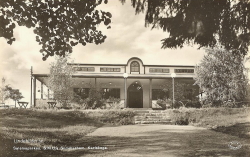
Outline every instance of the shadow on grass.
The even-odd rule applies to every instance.
[[[71,143],[61,143],[57,146],[64,145],[74,147],[85,147],[85,150],[80,150],[65,152],[60,152],[60,155],[69,156],[80,156],[88,154],[92,155],[109,156],[120,156],[134,154],[145,156],[191,156],[215,156],[243,156],[241,157],[247,156],[250,152],[247,147],[243,147],[239,150],[231,150],[227,144],[232,140],[229,136],[218,133],[208,130],[198,130],[192,132],[190,131],[186,133],[185,132],[177,133],[166,131],[159,131],[145,132],[144,136],[130,137],[121,137],[99,136],[86,136]],[[96,150],[86,149],[90,146],[91,147],[98,146],[103,147],[107,147],[107,150]],[[233,140],[237,140],[234,137]]]
[[[85,136],[83,132],[87,129],[90,129],[86,133],[103,125],[103,124],[89,118],[78,112],[70,112],[66,113],[56,112],[30,112],[27,110],[20,112],[10,111],[0,114],[1,124],[8,129],[4,131],[12,130],[13,132],[17,132],[25,137],[34,138],[45,138],[44,144],[59,147],[85,147],[85,149],[77,150],[60,151],[54,150],[42,150],[38,151],[32,150],[27,151],[13,150],[13,147],[30,147],[30,145],[19,143],[14,143],[13,138],[15,136],[3,136],[7,134],[0,134],[1,141],[0,142],[0,156],[60,156],[115,156],[129,156],[133,155],[146,156],[188,156],[192,157],[197,156],[237,156],[245,157],[249,156],[250,152],[249,146],[250,144],[249,140],[244,138],[239,138],[223,131],[201,130],[191,130],[165,129],[150,131],[145,130],[143,133],[137,132],[135,136]],[[238,141],[244,146],[237,150],[233,150],[228,147],[228,143],[232,141]],[[91,147],[107,147],[107,150],[93,149],[88,149],[89,145]],[[243,134],[247,133],[244,128],[249,124],[242,126]],[[235,132],[240,128],[234,127],[231,132]],[[133,127],[127,126],[131,129]]]
[[[110,136],[84,136],[80,138],[68,141],[65,141],[50,143],[59,148],[60,146],[69,147],[85,147],[85,149],[78,150],[62,151],[52,151],[48,150],[38,151],[13,151],[8,155],[15,156],[73,156],[115,156],[128,156],[132,155],[147,156],[179,156],[183,157],[206,156],[211,156],[215,157],[220,156],[237,156],[245,157],[249,156],[250,151],[248,146],[245,146],[250,143],[229,135],[209,130],[197,130],[185,132],[179,132],[177,133],[173,131],[169,132],[169,130],[159,130],[157,131],[144,132],[143,136],[139,135],[134,137],[126,137],[118,136],[114,137]],[[233,140],[238,140],[243,144],[242,148],[237,150],[233,150],[228,147],[228,143]],[[93,148],[98,146],[101,147],[107,147],[107,150],[93,149],[88,149],[89,146]]]
[[[250,122],[246,122],[248,123],[239,123],[232,126],[224,127],[219,127],[215,129],[213,129],[214,131],[219,132],[220,132],[234,136],[236,136],[241,138],[250,139]]]
[[[0,111],[0,118],[4,120],[1,120],[1,125],[7,127],[12,127],[14,126],[20,128],[45,128],[43,127],[50,128],[59,128],[64,126],[73,125],[78,125],[82,124],[92,126],[94,125],[98,127],[102,126],[103,124],[95,120],[90,118],[85,114],[81,112],[75,111],[60,112],[52,111],[40,111],[24,109],[12,109],[14,110],[10,110]]]

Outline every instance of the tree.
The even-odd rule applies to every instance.
[[[99,89],[90,84],[90,86],[89,95],[87,99],[85,99],[86,104],[86,108],[89,109],[89,108],[91,109],[95,109],[100,108],[104,106],[105,106],[105,100],[103,98],[103,94],[102,89],[101,91],[99,87]]]
[[[18,90],[20,89],[13,89],[10,85],[6,85],[4,88],[5,94],[6,92],[5,99],[3,100],[12,99],[14,102],[15,100],[15,108],[16,106],[16,101],[18,101],[23,98],[25,98],[21,95],[23,94]]]
[[[9,93],[8,98],[9,98],[15,101],[15,108],[16,106],[16,102],[25,97],[22,96],[22,93],[18,90],[20,89],[13,89],[12,87],[8,86],[6,86],[7,90],[8,92],[9,90]]]
[[[213,49],[206,49],[207,54],[205,55],[200,64],[196,68],[196,84],[200,86],[201,89],[205,92],[206,96],[206,100],[210,102],[214,105],[218,105],[217,103],[221,104],[222,102],[227,101],[243,101],[246,96],[246,91],[248,80],[246,74],[246,69],[244,66],[244,55],[230,55],[230,53],[222,47],[217,47]]]
[[[216,43],[220,43],[224,46],[226,50],[230,50],[236,53],[246,55],[248,51],[248,47],[250,44],[250,0],[142,0],[132,0],[132,5],[135,9],[136,14],[146,10],[145,21],[145,26],[152,24],[152,28],[159,28],[170,33],[168,38],[162,39],[162,48],[172,48],[183,47],[184,44],[193,43],[200,45],[200,47],[214,47]],[[123,4],[126,0],[121,0]]]
[[[5,85],[5,79],[3,76],[2,80],[1,91],[0,90],[1,99],[1,103],[6,103],[4,102],[8,99],[9,93],[8,89],[7,91],[8,87],[8,86]]]
[[[74,72],[74,70],[72,66],[67,64],[69,59],[69,58],[68,54],[66,57],[56,57],[56,62],[51,63],[50,70],[50,74],[48,80],[48,85],[49,89],[51,89],[53,93],[53,98],[63,105],[61,106],[66,107],[67,107],[68,103],[73,99],[73,92],[72,88],[73,84],[74,84],[72,80],[72,76]]]
[[[15,101],[15,108],[16,106],[16,101],[18,101],[23,98],[25,98],[21,95],[23,94],[17,89],[13,89],[10,85],[5,85],[5,79],[3,76],[2,80],[1,93],[1,102],[4,103],[5,103],[6,100],[11,99]]]
[[[102,34],[102,32],[97,30],[97,26],[102,23],[104,23],[110,29],[111,17],[111,13],[99,10],[96,10],[96,7],[102,3],[102,0],[66,0],[68,1],[60,0],[46,0],[42,1],[30,0],[0,0],[0,37],[4,37],[9,45],[16,40],[13,35],[13,31],[17,24],[20,26],[25,26],[29,28],[34,28],[34,32],[37,36],[36,35],[36,40],[42,47],[40,51],[43,56],[43,60],[45,60],[50,56],[54,56],[54,54],[61,56],[64,56],[68,53],[72,53],[72,47],[80,43],[84,46],[88,43],[92,43],[99,44],[103,43],[106,38],[106,36]],[[105,5],[108,0],[104,0]]]

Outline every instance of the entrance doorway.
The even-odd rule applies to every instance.
[[[136,81],[130,85],[128,89],[128,107],[131,108],[143,108],[143,91],[142,87],[138,81]]]

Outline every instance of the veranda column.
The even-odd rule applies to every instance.
[[[174,108],[175,99],[174,94],[174,79],[176,76],[176,74],[174,73],[171,74],[172,80],[173,96],[172,105],[172,108]]]
[[[33,67],[31,65],[31,83],[30,81],[31,85],[31,88],[30,93],[31,91],[30,95],[31,93],[30,98],[30,108],[32,105],[32,95],[33,97],[32,93],[32,89],[33,87],[32,86],[33,78],[32,74],[33,76]]]
[[[152,108],[152,79],[149,79],[150,82],[149,87],[149,108]]]
[[[95,90],[97,87],[97,78],[95,78]]]
[[[36,105],[36,77],[34,77],[33,80],[33,104],[35,108]]]
[[[43,83],[41,81],[41,99],[43,99]]]
[[[49,100],[50,99],[49,94],[50,94],[49,89],[48,87],[48,94],[47,99]]]
[[[127,80],[128,74],[126,73],[123,74],[124,80],[124,107],[127,108]]]

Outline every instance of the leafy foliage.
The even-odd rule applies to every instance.
[[[169,32],[169,37],[162,40],[162,48],[172,48],[183,47],[184,44],[193,42],[201,47],[214,47],[219,41],[227,50],[231,50],[237,53],[246,55],[250,44],[250,0],[142,0],[132,0],[132,5],[135,9],[136,14],[146,10],[145,23],[146,26],[153,25],[152,29],[155,28],[159,28],[165,31]],[[123,4],[125,0],[120,0]]]
[[[111,18],[111,13],[99,10],[96,10],[96,7],[102,3],[102,0],[66,0],[68,1],[60,0],[61,1],[55,0],[34,1],[20,0],[1,0],[0,3],[0,37],[4,37],[9,45],[16,40],[13,36],[13,31],[16,26],[16,22],[20,26],[25,26],[29,28],[34,28],[34,32],[37,36],[36,37],[36,41],[43,47],[40,51],[43,55],[43,60],[45,60],[50,56],[54,56],[54,53],[60,56],[64,56],[68,53],[72,53],[72,47],[80,43],[84,46],[88,43],[92,43],[99,44],[103,43],[106,38],[106,36],[102,34],[102,32],[97,30],[97,26],[102,23],[108,27],[106,28],[110,28]],[[107,0],[104,0],[104,3],[107,3]]]
[[[103,99],[102,96],[102,94],[103,96],[102,91],[99,90],[95,87],[91,87],[89,93],[89,97],[85,99],[86,104],[86,108],[88,109],[92,109],[103,108],[101,107],[105,106],[105,101],[107,101]]]
[[[16,102],[17,101],[18,101],[23,98],[24,98],[22,94],[19,90],[20,89],[14,89],[9,85],[5,85],[5,78],[2,78],[1,94],[0,92],[1,96],[1,102],[4,103],[5,101],[6,100],[11,99]]]
[[[206,100],[213,103],[214,105],[219,104],[224,101],[243,101],[246,96],[247,84],[248,80],[246,74],[246,70],[244,66],[244,55],[236,55],[229,53],[226,49],[217,47],[213,49],[206,49],[207,53],[204,57],[200,64],[196,69],[196,84],[200,86],[201,89],[205,92],[206,96]]]
[[[220,126],[231,126],[237,123],[243,123],[247,121],[249,113],[249,108],[222,108],[224,107],[218,108],[202,108],[198,109],[192,108],[187,108],[183,107],[179,109],[169,110],[167,110],[171,120],[174,124],[179,125],[191,125],[204,127],[209,128],[216,128]]]
[[[6,85],[4,91],[8,94],[6,96],[6,100],[9,99],[13,99],[11,100],[15,101],[15,108],[16,106],[16,101],[20,101],[19,100],[25,97],[22,96],[22,93],[18,90],[20,89],[13,89],[11,86],[7,85]]]
[[[5,84],[5,79],[3,76],[2,81],[0,93],[1,99],[1,103],[5,103],[5,99],[6,101],[8,99],[9,91],[7,90],[7,86]]]
[[[73,94],[72,87],[73,85],[72,76],[74,72],[74,70],[72,66],[67,64],[69,58],[67,55],[64,59],[64,57],[56,57],[56,62],[52,63],[51,62],[50,73],[48,80],[48,86],[53,92],[53,96],[55,100],[56,100],[64,106],[62,107],[67,107],[69,102],[73,99]]]
[[[175,101],[185,100],[187,99],[189,100],[193,100],[195,98],[198,88],[198,86],[195,86],[191,83],[187,83],[180,81],[182,80],[175,79],[174,82],[174,93]],[[166,80],[161,86],[162,86],[164,91],[164,89],[168,89],[169,93],[168,97],[164,98],[167,99],[172,99],[173,97],[173,88],[172,81],[170,80]]]

